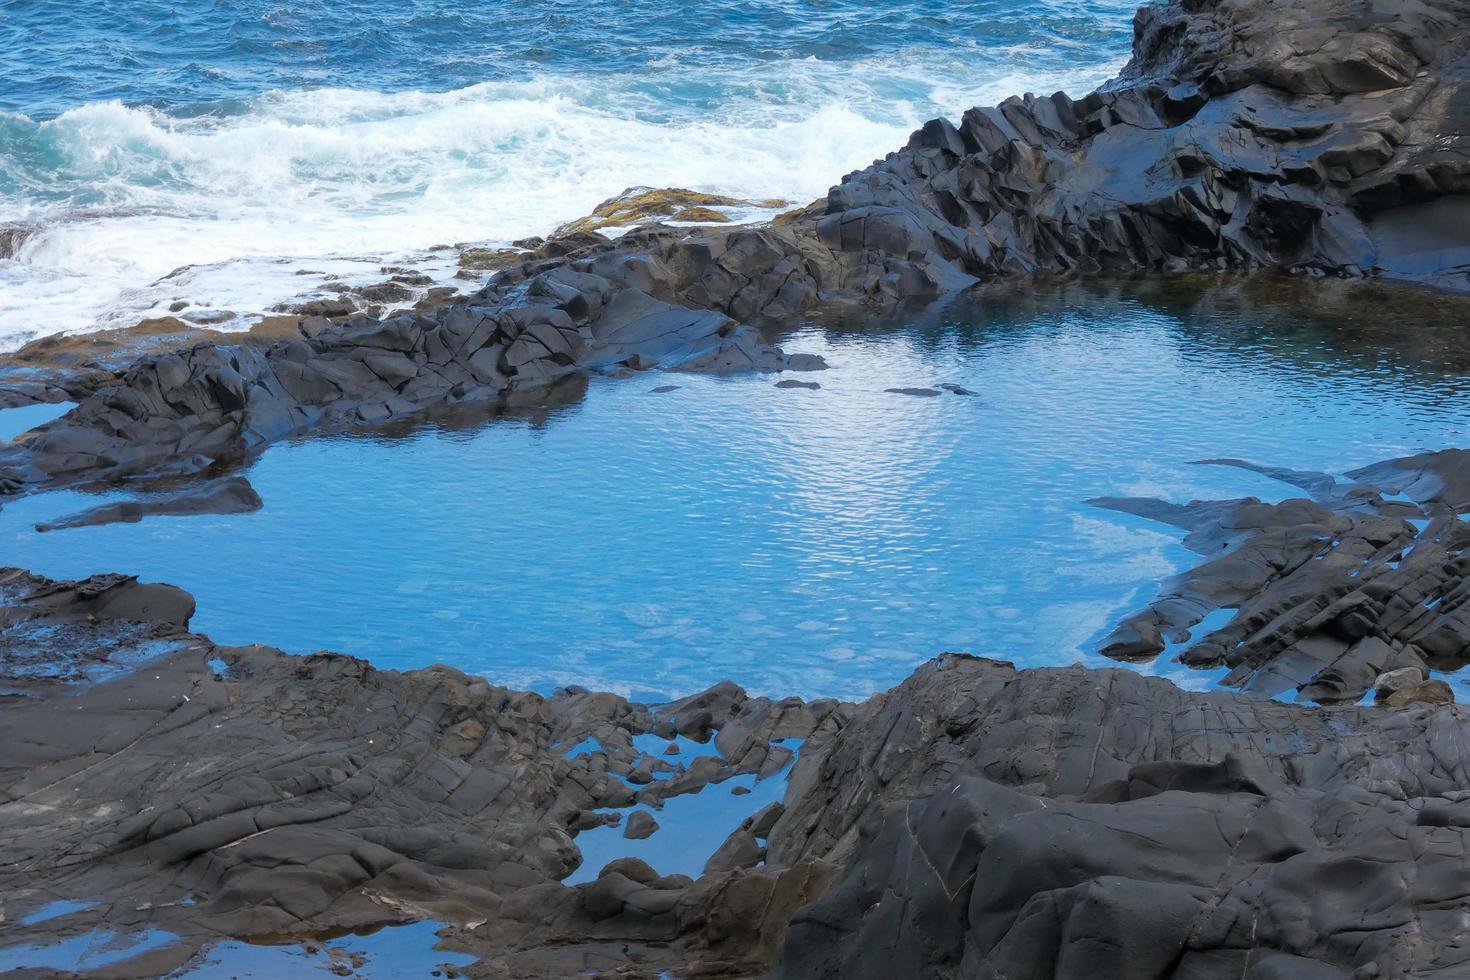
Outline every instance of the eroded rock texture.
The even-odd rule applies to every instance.
[[[110,577],[63,584],[5,572],[8,621],[38,626],[26,655],[0,648],[0,672],[10,687],[0,722],[0,947],[41,946],[98,931],[166,933],[169,941],[95,974],[144,977],[167,972],[220,938],[297,937],[427,918],[444,923],[447,943],[480,959],[467,973],[485,977],[652,976],[795,977],[1457,977],[1470,969],[1466,924],[1470,911],[1470,720],[1459,705],[1317,709],[1225,693],[1197,694],[1127,670],[1019,670],[1000,662],[947,654],[865,705],[751,699],[729,682],[671,705],[649,708],[612,695],[565,689],[549,698],[507,690],[442,666],[400,674],[335,654],[292,657],[264,647],[220,648],[182,626],[191,607],[176,590]],[[714,827],[702,876],[660,875],[640,860],[616,859],[585,885],[558,882],[580,862],[576,834],[619,821],[624,809],[690,792],[722,793],[734,772],[779,773],[792,757],[784,738],[803,742],[783,801],[749,814],[721,845]],[[34,674],[51,635],[68,651],[85,644],[112,672]],[[719,753],[684,764],[636,748],[634,736],[713,738]],[[36,920],[35,913],[57,899],[81,903],[80,912]]]
[[[578,232],[504,257],[504,267],[480,294],[419,315],[355,319],[268,347],[204,345],[179,354],[144,357],[109,382],[89,380],[90,395],[74,413],[0,456],[0,486],[11,490],[159,470],[188,471],[322,423],[373,423],[455,400],[497,398],[535,388],[573,371],[655,366],[718,371],[804,367],[761,343],[748,325],[792,318],[817,308],[928,299],[992,278],[1015,274],[1215,268],[1276,268],[1355,275],[1383,274],[1458,288],[1470,288],[1470,168],[1465,151],[1470,4],[1460,0],[1386,4],[1378,0],[1292,4],[1267,0],[1177,0],[1138,12],[1133,59],[1119,78],[1086,98],[1024,96],[924,125],[905,148],[842,180],[825,199],[763,227],[692,231],[656,226],[611,241],[593,232]]]
[[[818,852],[846,866],[839,884],[794,918],[772,975],[780,978],[1001,977],[1091,980],[1107,977],[1271,978],[1460,977],[1470,974],[1470,852],[1467,718],[1458,707],[1314,710],[1227,694],[1195,694],[1128,671],[1016,670],[995,663],[949,656],[926,665],[894,691],[874,699],[832,743],[803,756],[770,847],[774,863]]]
[[[185,629],[194,605],[185,592],[116,576],[57,583],[7,569],[0,579],[0,869],[0,946],[41,945],[101,927],[119,931],[164,930],[178,941],[113,969],[117,975],[154,976],[186,960],[201,944],[223,937],[295,936],[429,918],[460,926],[471,944],[476,922],[498,939],[480,946],[507,961],[516,976],[575,976],[574,963],[685,962],[702,954],[756,968],[768,958],[787,918],[831,873],[811,866],[784,877],[753,873],[764,848],[744,851],[697,885],[685,876],[660,877],[638,862],[620,864],[593,883],[571,888],[556,883],[581,864],[574,834],[621,820],[623,810],[693,792],[729,793],[720,783],[739,773],[777,774],[794,755],[779,739],[819,744],[840,728],[853,709],[830,701],[751,699],[732,683],[653,710],[609,694],[566,690],[551,698],[499,688],[444,666],[400,675],[333,653],[296,658],[265,647],[222,648]],[[644,733],[715,740],[720,751],[686,763],[637,750],[632,737]],[[58,898],[99,905],[77,914],[28,925],[28,914]],[[626,939],[639,936],[651,947],[679,941],[676,952],[616,953]],[[763,841],[775,816],[769,812],[736,833]],[[547,959],[543,948],[553,944],[568,948]]]
[[[1343,483],[1328,475],[1263,467],[1237,460],[1209,460],[1209,464],[1242,466],[1297,486],[1311,495],[1268,505],[1255,499],[1174,504],[1150,499],[1101,499],[1093,502],[1186,529],[1185,545],[1207,558],[1203,563],[1167,581],[1150,607],[1126,618],[1103,643],[1102,652],[1119,660],[1148,660],[1163,652],[1168,641],[1188,643],[1178,659],[1192,667],[1230,667],[1223,683],[1268,697],[1298,690],[1303,698],[1325,703],[1355,702],[1376,687],[1384,698],[1444,700],[1450,692],[1427,679],[1430,671],[1455,671],[1470,663],[1470,557],[1470,525],[1458,516],[1470,509],[1470,451],[1447,450],[1383,462],[1351,472]],[[1228,623],[1199,638],[1188,632],[1214,610],[1238,609]],[[1384,675],[1395,675],[1387,686],[1378,682]]]

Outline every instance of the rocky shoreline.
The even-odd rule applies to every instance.
[[[112,575],[62,584],[4,571],[0,840],[1,944],[46,945],[105,928],[166,934],[170,942],[89,974],[126,977],[166,974],[223,936],[264,941],[434,919],[450,947],[478,957],[465,976],[833,976],[1457,976],[1470,966],[1464,938],[1470,721],[1458,705],[1317,709],[1223,693],[1192,693],[1128,670],[1036,669],[949,653],[923,666],[900,686],[861,705],[749,698],[733,683],[663,706],[568,688],[549,697],[507,690],[442,666],[400,674],[334,653],[296,658],[262,646],[223,648],[186,629],[194,603],[181,591]],[[585,885],[558,883],[581,862],[575,835],[690,792],[717,793],[737,773],[775,775],[792,760],[791,739],[801,742],[784,800],[750,815],[714,852],[701,877],[660,876],[638,859],[613,860]],[[710,740],[717,752],[673,764],[656,745]],[[35,911],[62,900],[81,910],[34,922]]]
[[[1252,695],[1189,692],[1128,670],[1039,669],[947,653],[864,705],[751,698],[730,682],[665,706],[570,688],[548,697],[503,689],[445,666],[399,674],[336,653],[297,658],[265,647],[224,648],[187,629],[194,601],[180,590],[113,575],[56,583],[10,568],[0,583],[0,947],[60,942],[102,929],[163,932],[169,940],[91,972],[99,976],[160,976],[223,938],[269,941],[426,919],[444,923],[446,942],[477,957],[469,976],[1083,977],[1450,977],[1470,974],[1470,721],[1428,674],[1470,661],[1466,591],[1470,454],[1450,450],[1368,466],[1345,485],[1320,474],[1269,470],[1310,497],[1277,504],[1109,499],[1098,503],[1180,527],[1205,562],[1175,579],[1104,643],[1118,659],[1150,659],[1174,642],[1193,666],[1223,666]],[[452,406],[537,404],[590,371],[819,371],[821,362],[774,347],[757,328],[819,313],[896,308],[1009,276],[1233,270],[1394,279],[1470,292],[1469,155],[1470,2],[1433,0],[1387,11],[1376,2],[1176,0],[1137,13],[1134,57],[1119,79],[1083,99],[1026,96],[925,125],[903,150],[843,179],[825,199],[757,227],[691,229],[655,223],[613,239],[586,228],[526,245],[476,295],[390,318],[299,316],[246,338],[168,330],[159,351],[42,342],[8,360],[0,405],[76,399],[79,407],[0,450],[0,496],[134,479],[209,477],[280,439],[335,426],[379,425]],[[697,878],[658,874],[637,859],[614,860],[584,885],[561,883],[582,861],[575,835],[741,776],[774,777],[791,765],[785,801],[747,815]],[[248,484],[213,484],[154,505],[170,512],[260,506]],[[138,519],[146,510],[120,505],[74,518],[83,523]],[[1238,608],[1227,627],[1190,637],[1207,613]],[[1272,701],[1292,688],[1327,708]],[[678,759],[680,737],[717,751]],[[37,919],[57,900],[83,908]]]

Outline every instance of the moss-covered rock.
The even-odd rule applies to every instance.
[[[678,188],[632,187],[598,205],[591,214],[562,226],[556,231],[557,235],[635,225],[662,219],[703,223],[726,223],[730,217],[712,209],[731,207],[773,209],[785,206],[787,202],[777,199],[756,201]]]

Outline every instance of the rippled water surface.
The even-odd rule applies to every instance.
[[[1306,318],[1287,300],[1241,301],[1226,289],[1187,299],[1074,291],[953,306],[878,328],[809,327],[784,340],[788,349],[821,352],[832,364],[815,391],[774,389],[774,377],[643,376],[593,380],[583,396],[541,413],[299,442],[271,449],[248,473],[266,503],[257,515],[150,519],[139,524],[35,534],[29,526],[97,502],[97,497],[65,492],[17,501],[0,513],[0,549],[6,561],[58,576],[114,569],[183,585],[200,599],[196,626],[224,642],[262,641],[298,651],[331,647],[400,668],[446,662],[506,684],[542,688],[570,682],[650,697],[685,694],[729,676],[762,693],[857,697],[891,685],[941,650],[965,650],[1040,665],[1096,660],[1092,644],[1120,611],[1144,601],[1187,557],[1171,529],[1086,506],[1087,497],[1110,494],[1281,499],[1296,492],[1251,473],[1189,465],[1196,458],[1230,456],[1297,468],[1339,471],[1408,452],[1464,444],[1470,388],[1461,326],[1420,327],[1410,315],[1347,302],[1339,318]],[[979,394],[909,397],[883,389],[955,382]],[[1200,686],[1210,677],[1181,671],[1180,680]],[[1165,661],[1144,670],[1180,671]]]
[[[524,0],[352,0],[348,2],[0,0],[0,351],[54,330],[121,325],[183,309],[237,326],[337,274],[359,285],[382,280],[382,264],[409,265],[440,282],[464,285],[436,245],[504,241],[547,232],[631,185],[675,186],[805,204],[846,173],[903,144],[921,121],[1028,90],[1087,92],[1126,59],[1134,0],[1020,0],[856,2],[852,0]]]

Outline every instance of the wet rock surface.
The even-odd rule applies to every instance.
[[[771,210],[785,206],[787,202],[776,200],[753,201],[677,188],[632,187],[597,206],[591,214],[562,226],[557,231],[557,236],[575,233],[602,232],[616,227],[642,224],[652,220],[664,219],[684,223],[711,224],[728,223],[733,219],[718,207]]]
[[[154,499],[135,500],[107,503],[70,516],[35,525],[38,532],[119,523],[135,523],[149,516],[185,516],[207,514],[219,515],[249,513],[260,509],[264,503],[245,477],[231,477],[217,482],[194,486],[181,492]]]
[[[0,569],[0,704],[9,704],[12,699],[61,690],[64,684],[110,676],[136,662],[148,660],[179,645],[194,611],[193,597],[173,586],[139,583],[133,575],[105,574],[74,582],[48,580],[17,569]]]
[[[1093,503],[1185,529],[1184,544],[1207,560],[1162,584],[1159,597],[1143,610],[1125,618],[1103,642],[1100,652],[1121,660],[1147,660],[1161,654],[1169,642],[1186,644],[1177,659],[1193,668],[1228,667],[1223,683],[1264,697],[1288,694],[1325,704],[1355,702],[1376,689],[1386,698],[1423,683],[1432,671],[1455,671],[1470,663],[1469,525],[1458,516],[1470,509],[1470,451],[1449,450],[1393,460],[1356,470],[1340,481],[1330,475],[1259,466],[1241,460],[1208,460],[1205,464],[1243,467],[1303,489],[1310,495],[1267,505],[1256,499],[1175,504],[1152,499],[1106,498]],[[1237,610],[1228,623],[1200,637],[1189,632],[1219,608]],[[1452,700],[1448,686],[1421,694]]]
[[[648,706],[573,688],[544,696],[507,690],[443,666],[397,674],[339,654],[293,657],[262,646],[225,648],[186,631],[187,597],[113,575],[60,584],[6,571],[7,617],[71,624],[71,635],[38,634],[25,658],[5,638],[0,665],[65,659],[84,646],[117,667],[107,678],[61,674],[12,694],[0,715],[0,946],[45,946],[99,930],[170,937],[93,975],[158,976],[218,940],[320,935],[419,919],[440,921],[448,947],[479,957],[467,976],[819,976],[1460,976],[1470,963],[1462,938],[1470,876],[1464,808],[1470,797],[1470,725],[1461,706],[1429,703],[1324,710],[1222,693],[1194,694],[1126,670],[1019,670],[997,661],[947,654],[864,705],[750,698],[731,682],[668,705]],[[575,836],[623,810],[689,792],[714,792],[731,774],[779,770],[791,757],[790,739],[802,747],[783,800],[736,821],[697,879],[661,874],[635,858],[615,859],[584,885],[559,883],[580,861]],[[678,766],[644,739],[712,738],[718,752]],[[132,651],[163,636],[171,646],[139,658]],[[669,778],[643,782],[637,772],[674,766]],[[60,900],[76,903],[63,917],[39,914]],[[657,821],[628,820],[630,838]]]

